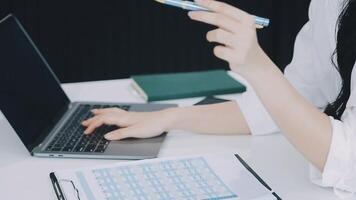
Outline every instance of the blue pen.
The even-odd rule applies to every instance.
[[[194,11],[209,11],[209,10],[205,8],[198,5],[191,1],[173,0],[154,0],[156,1],[164,4],[182,8],[182,9]],[[270,22],[270,20],[269,19],[256,16],[254,16],[256,25],[259,28],[261,28],[269,26]]]

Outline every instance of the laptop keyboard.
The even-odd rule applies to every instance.
[[[102,126],[96,129],[92,134],[88,135],[83,135],[85,128],[80,124],[85,120],[92,117],[93,115],[91,112],[92,109],[99,109],[104,108],[117,107],[124,110],[129,110],[130,106],[103,105],[80,105],[66,123],[59,133],[58,132],[47,147],[46,146],[46,151],[53,152],[98,152],[103,153],[109,144],[109,141],[104,138],[105,134],[118,128],[117,126]]]

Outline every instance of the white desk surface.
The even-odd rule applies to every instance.
[[[238,152],[283,199],[292,200],[305,200],[309,199],[313,200],[320,199],[326,200],[337,199],[333,194],[332,190],[321,188],[312,184],[309,180],[308,173],[308,163],[288,142],[281,134],[260,137],[244,136],[210,136],[178,131],[169,132],[158,157],[189,155],[227,153],[232,154]],[[27,199],[40,200],[45,200],[56,199],[48,174],[53,170],[74,168],[108,163],[119,162],[117,161],[101,160],[67,159],[48,159],[31,157],[16,135],[5,120],[0,120],[0,198],[6,200],[10,199],[19,200]],[[113,80],[109,81],[104,81],[68,84],[62,86],[72,101],[94,101],[117,102],[143,102],[141,99],[132,94],[129,84],[129,80]],[[176,101],[168,101],[180,104],[182,106],[192,105],[203,98],[195,98]],[[230,96],[223,96],[227,98]]]

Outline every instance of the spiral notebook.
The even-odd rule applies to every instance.
[[[74,170],[66,170],[54,172],[49,175],[51,179],[58,199],[63,200],[94,200],[98,199],[115,200],[128,199],[132,200],[167,199],[203,199],[207,200],[232,199],[242,200],[247,199],[280,199],[276,193],[244,162],[240,156],[236,155],[225,156],[199,156],[158,159],[121,163],[97,167],[93,167]]]

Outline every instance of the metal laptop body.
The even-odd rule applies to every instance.
[[[161,145],[165,137],[165,134],[156,138],[144,139],[129,139],[121,141],[111,141],[104,152],[77,152],[47,151],[46,148],[63,127],[67,124],[72,115],[80,105],[97,105],[130,106],[129,111],[139,111],[144,112],[151,111],[155,111],[178,106],[173,104],[147,104],[88,102],[71,102],[63,91],[57,78],[20,23],[12,14],[0,21],[0,109],[20,138],[32,155],[40,157],[92,158],[109,159],[140,159],[153,158],[157,156]]]

